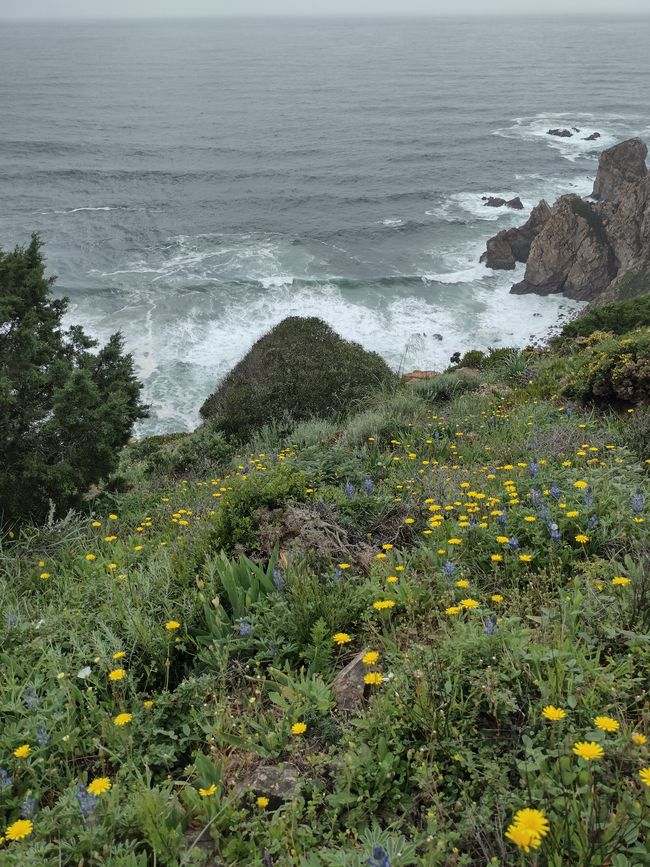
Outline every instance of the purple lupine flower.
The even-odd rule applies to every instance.
[[[278,592],[283,592],[286,586],[286,582],[283,571],[276,565],[274,568],[272,577],[273,583],[275,587]]]
[[[345,494],[349,499],[353,499],[355,495],[355,488],[349,480],[345,485]]]
[[[598,516],[592,514],[589,518],[586,526],[588,530],[593,530],[598,525],[599,521]]]
[[[542,520],[548,520],[550,517],[550,511],[546,503],[541,503],[538,509],[538,514]]]
[[[20,803],[20,815],[22,819],[32,819],[34,815],[36,806],[36,799],[31,797],[27,797]]]
[[[456,563],[448,560],[443,565],[443,572],[445,577],[450,578],[454,575],[456,568]]]
[[[498,516],[497,521],[500,527],[503,529],[505,528],[507,521],[507,512],[503,512]]]
[[[82,785],[79,785],[77,791],[77,797],[81,814],[85,823],[87,823],[92,817],[97,801],[96,796],[88,792],[86,787]]]
[[[632,497],[630,502],[631,508],[635,515],[639,515],[643,512],[644,508],[644,498],[640,490],[637,489],[635,493]]]
[[[592,491],[591,493],[591,488],[587,488],[583,497],[583,504],[587,507],[591,507],[594,501]]]
[[[484,633],[489,636],[494,634],[496,630],[497,616],[494,612],[489,617],[485,626]]]
[[[558,525],[552,521],[548,521],[548,527],[551,539],[554,542],[559,542],[561,537]]]
[[[40,704],[40,700],[34,688],[30,686],[26,688],[23,698],[23,702],[28,710],[35,710]]]
[[[36,739],[40,746],[46,746],[50,741],[50,735],[43,725],[38,725],[36,729]]]
[[[381,846],[375,846],[372,851],[372,855],[368,858],[366,863],[371,867],[391,867],[390,863],[390,859],[385,849]]]
[[[241,620],[239,623],[239,633],[241,637],[249,637],[253,630],[252,624],[246,620]]]
[[[536,488],[532,488],[530,491],[530,497],[534,505],[536,505],[540,502],[541,494],[540,490]]]
[[[0,768],[0,790],[9,787],[13,784],[13,779],[5,768]]]
[[[513,536],[509,539],[508,543],[510,550],[514,552],[516,550],[519,548],[519,542],[517,538]]]
[[[364,490],[367,495],[372,495],[374,491],[375,487],[373,480],[367,477],[364,482]]]
[[[529,474],[532,479],[536,478],[539,474],[539,464],[536,460],[532,460],[529,466]]]
[[[554,483],[550,486],[549,491],[550,495],[555,499],[558,500],[561,494],[561,491],[558,485]]]

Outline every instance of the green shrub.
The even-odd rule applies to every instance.
[[[560,337],[587,337],[595,331],[606,331],[619,335],[643,326],[650,326],[650,293],[630,300],[617,302],[593,308],[574,320],[565,324],[562,329]]]
[[[149,448],[140,447],[136,453],[145,456],[146,471],[151,474],[158,473],[171,475],[197,473],[213,471],[230,459],[233,450],[222,431],[216,430],[212,424],[205,423],[191,433],[151,439],[162,441],[159,445],[155,443]]]
[[[351,405],[374,388],[396,380],[395,375],[377,354],[368,352],[358,344],[343,340],[326,323],[316,318],[289,317],[257,342],[201,407],[203,418],[212,418],[220,429],[241,439],[246,438],[257,428],[288,413],[298,422],[314,417],[328,418],[349,410]]]
[[[135,378],[131,356],[123,354],[121,335],[115,333],[96,355],[89,351],[97,345],[78,326],[62,331],[62,318],[67,308],[67,299],[51,299],[54,278],[45,278],[40,240],[34,235],[29,246],[3,252],[0,248],[0,450],[4,467],[0,480],[0,523],[30,517],[39,521],[46,516],[49,501],[62,510],[79,504],[84,491],[110,473],[118,463],[119,450],[128,441],[134,422],[147,414],[140,400],[141,386]]]
[[[569,396],[588,401],[622,401],[635,403],[647,399],[650,392],[650,330],[647,329],[631,333],[624,337],[616,337],[597,344],[582,351],[575,356],[562,383],[562,391]]]
[[[486,355],[483,351],[474,349],[467,352],[463,355],[460,361],[460,367],[468,367],[480,369],[484,366],[486,359]]]

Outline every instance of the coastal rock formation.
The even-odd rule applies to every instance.
[[[519,196],[517,196],[510,200],[506,200],[500,197],[488,196],[490,197],[483,196],[482,198],[486,207],[501,207],[506,206],[520,211],[524,207]]]
[[[607,242],[602,221],[590,205],[577,196],[569,195],[558,200],[549,218],[541,229],[530,249],[524,280],[514,285],[511,290],[515,294],[530,292],[544,295],[559,292],[563,292],[573,298],[580,300],[589,299],[607,287],[617,273],[613,253]]]
[[[571,131],[567,129],[553,128],[555,129],[549,129],[547,132],[548,135],[554,135],[552,136],[567,138],[573,135]]]
[[[524,226],[500,232],[488,241],[486,251],[480,259],[490,267],[512,269],[517,261],[527,262],[524,279],[512,287],[511,293],[563,294],[575,299],[601,303],[629,298],[647,291],[650,284],[650,178],[645,163],[648,147],[638,139],[632,139],[605,150],[601,156],[594,187],[595,204],[572,194],[561,197],[551,209],[542,200]]]
[[[582,140],[589,141],[594,141],[600,138],[601,134],[598,131],[594,132],[588,136],[587,136]]]
[[[532,211],[526,223],[520,227],[503,230],[487,242],[487,248],[479,260],[489,267],[495,269],[511,270],[515,268],[516,262],[526,262],[532,242],[551,214],[551,209],[543,199]]]
[[[602,201],[617,201],[623,191],[624,186],[628,183],[637,181],[646,175],[647,171],[646,167],[647,147],[644,142],[636,138],[620,143],[602,152],[592,194],[592,198]]]

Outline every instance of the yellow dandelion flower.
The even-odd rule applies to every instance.
[[[550,705],[546,706],[542,709],[542,716],[546,719],[550,721],[560,721],[566,717],[566,712],[561,708]]]
[[[496,541],[501,544],[506,544],[509,542],[509,538],[504,536],[496,536]]]
[[[30,835],[33,831],[33,823],[29,820],[22,820],[22,819],[14,822],[7,828],[5,833],[6,839],[13,841],[18,841]]]
[[[458,614],[462,610],[461,606],[450,606],[445,609],[445,613],[450,616],[453,616]]]
[[[154,701],[152,700],[145,700],[143,703],[143,707],[148,710],[151,710],[154,706]]]
[[[574,487],[578,488],[579,489],[584,489],[588,487],[588,483],[586,481],[582,480],[577,480],[579,481],[574,482]]]
[[[125,657],[126,654],[125,651],[117,651],[112,655],[112,659],[117,660]]]
[[[518,559],[522,562],[527,563],[532,562],[532,558],[533,559],[531,554],[520,554]]]
[[[547,835],[549,831],[549,825],[548,820],[543,812],[539,810],[530,808],[525,808],[518,811],[514,817],[514,823],[517,827],[524,828],[528,830],[539,837],[543,837]]]
[[[640,746],[647,744],[647,737],[643,733],[635,732],[631,734],[631,739],[634,744]]]
[[[373,609],[380,610],[389,609],[395,606],[395,600],[378,600],[373,603]]]
[[[573,747],[573,753],[587,761],[603,759],[604,753],[603,749],[597,742],[578,742]]]
[[[344,570],[351,568],[349,563],[339,563],[338,566],[339,569]]]
[[[458,545],[462,544],[462,540],[458,538],[450,538],[452,539],[448,539],[448,544],[453,545]]]
[[[585,543],[589,542],[589,538],[587,535],[583,534],[578,534],[574,537],[576,542],[584,544]]]
[[[110,681],[118,681],[122,679],[126,676],[126,671],[122,668],[118,668],[110,671],[108,677]]]
[[[395,575],[391,575],[387,577],[387,583],[395,583],[398,581],[398,577]]]
[[[174,631],[178,629],[179,629],[181,624],[177,621],[173,620],[170,620],[165,623],[165,629],[169,631]]]
[[[333,641],[340,646],[351,642],[352,639],[350,635],[344,632],[338,632],[331,637]]]
[[[608,732],[615,732],[620,729],[620,725],[618,721],[608,716],[597,716],[593,721],[594,725],[601,730]]]
[[[31,751],[31,746],[28,744],[23,744],[17,748],[13,751],[13,755],[17,758],[22,759],[26,759],[30,755]]]
[[[256,801],[258,808],[263,809],[267,808],[269,804],[269,800],[267,797],[263,796],[259,796]]]
[[[365,683],[371,685],[380,685],[383,681],[383,676],[378,672],[370,672],[365,675],[364,680]]]
[[[114,725],[120,727],[124,726],[128,724],[132,721],[132,714],[128,713],[122,713],[114,717],[113,721]]]
[[[541,838],[526,828],[511,824],[505,833],[505,837],[515,844],[519,848],[527,853],[532,849],[538,848],[541,844]]]
[[[491,597],[491,601],[495,603],[499,603],[503,602],[504,597],[500,594],[492,594]]]
[[[492,554],[491,557],[491,561],[496,562],[500,562],[503,560],[503,556],[500,554]]]
[[[625,586],[631,583],[631,579],[622,576],[618,576],[612,579],[612,585],[617,586]]]
[[[459,603],[462,608],[469,609],[479,608],[479,602],[472,598],[467,598],[459,601]]]
[[[456,586],[460,588],[465,588],[469,587],[469,581],[465,579],[462,579],[456,582]]]
[[[96,559],[96,555],[92,553],[88,553],[85,555],[85,559],[90,562],[95,560]]]
[[[214,783],[207,788],[199,788],[199,795],[203,798],[210,797],[214,795],[217,791],[217,787]]]
[[[301,735],[305,733],[307,729],[306,723],[302,722],[296,722],[291,726],[291,730],[292,734],[297,735]]]
[[[47,572],[43,572],[41,573],[40,573],[39,577],[41,580],[45,580],[49,579],[50,575],[51,574]]]
[[[363,664],[368,666],[376,664],[379,658],[379,653],[376,651],[367,651],[362,658]]]
[[[87,787],[87,791],[92,795],[99,796],[111,789],[111,783],[109,777],[100,777],[98,778],[94,778]]]
[[[639,772],[639,776],[645,786],[650,787],[650,767],[644,767]]]

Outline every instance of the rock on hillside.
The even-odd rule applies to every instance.
[[[227,434],[242,437],[272,421],[290,417],[297,421],[315,417],[329,417],[348,410],[351,403],[379,385],[396,381],[396,376],[378,354],[364,350],[359,344],[344,340],[319,318],[290,317],[284,320],[259,340],[233,369],[200,409],[201,415]]]
[[[541,201],[525,225],[519,228],[502,231],[488,241],[486,251],[481,258],[491,268],[513,268],[516,261],[526,261],[525,278],[511,288],[512,293],[562,293],[574,299],[602,303],[632,297],[647,291],[650,286],[650,177],[645,167],[646,145],[638,139],[632,139],[610,148],[601,155],[594,190],[597,203],[589,202],[575,195],[562,196],[551,209]],[[531,226],[534,214],[537,222]]]

